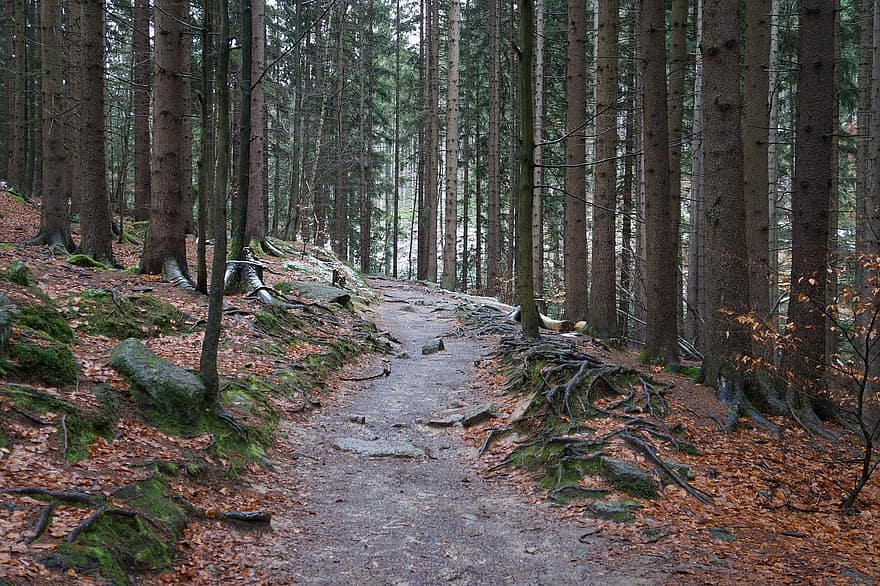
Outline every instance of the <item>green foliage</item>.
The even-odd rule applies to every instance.
[[[48,568],[56,570],[73,570],[78,573],[86,575],[98,575],[116,585],[126,585],[130,583],[125,573],[112,556],[101,546],[85,546],[78,544],[62,543],[55,549],[41,558],[40,562]]]

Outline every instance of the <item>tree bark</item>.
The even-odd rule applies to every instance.
[[[668,364],[677,361],[677,309],[671,301],[676,298],[675,285],[677,270],[674,246],[672,205],[669,192],[669,152],[667,106],[665,29],[664,24],[664,4],[662,0],[642,0],[640,30],[644,87],[644,152],[645,198],[647,322],[645,355],[648,361]]]
[[[336,111],[335,176],[334,197],[335,201],[333,238],[332,243],[335,254],[342,260],[348,260],[348,196],[346,183],[347,167],[344,162],[345,126],[345,80],[346,74],[345,51],[345,26],[347,6],[347,0],[342,0],[338,5],[337,44],[336,63]]]
[[[110,204],[106,178],[105,141],[104,78],[104,0],[80,0],[82,23],[82,53],[81,86],[82,96],[89,96],[89,99],[83,99],[81,104],[82,126],[81,142],[82,182],[81,239],[79,248],[80,252],[106,264],[113,264]]]
[[[691,188],[689,214],[688,276],[687,281],[685,335],[695,347],[701,350],[705,348],[705,335],[706,331],[704,319],[706,314],[705,299],[706,270],[705,263],[705,246],[706,234],[704,188],[705,175],[704,171],[703,118],[703,60],[698,50],[695,61],[693,95],[693,116],[691,146]],[[702,44],[702,1],[698,0],[695,10],[696,47]]]
[[[134,132],[135,136],[134,155],[134,220],[139,221],[149,220],[151,193],[150,137],[150,106],[151,64],[149,32],[150,28],[150,9],[148,0],[134,0],[132,39],[134,65],[133,69],[134,77]]]
[[[456,290],[457,233],[458,166],[459,66],[460,42],[460,0],[449,0],[447,22],[447,77],[446,116],[446,152],[444,233],[442,286],[448,290]]]
[[[10,141],[11,149],[8,166],[9,184],[17,189],[21,190],[25,189],[26,173],[26,160],[28,129],[27,106],[27,53],[26,34],[27,28],[26,13],[26,0],[13,0],[14,6],[14,29],[15,33],[14,48],[14,81],[12,121],[13,134]]]
[[[535,57],[534,92],[535,96],[534,117],[534,140],[535,144],[534,155],[535,164],[534,175],[535,190],[534,195],[532,224],[533,291],[535,296],[543,300],[544,294],[544,197],[545,187],[543,161],[543,128],[545,91],[544,86],[545,63],[544,52],[545,31],[544,18],[545,7],[544,0],[535,0]]]
[[[673,0],[670,19],[669,70],[668,90],[669,94],[668,112],[669,144],[670,157],[669,178],[671,221],[674,254],[677,260],[681,255],[681,237],[680,233],[682,189],[682,145],[685,86],[688,66],[687,33],[688,0]],[[676,261],[674,305],[677,313],[677,324],[682,316],[682,303],[683,291],[680,264]]]
[[[42,93],[43,187],[40,231],[34,240],[51,246],[60,245],[67,251],[74,250],[74,243],[71,236],[66,186],[67,158],[64,143],[64,133],[68,103],[63,92],[61,58],[64,43],[59,4],[54,2],[42,2],[41,7],[42,44]]]
[[[251,96],[250,135],[242,133],[242,140],[246,139],[250,146],[249,161],[249,183],[246,224],[244,242],[248,245],[261,245],[265,239],[268,231],[266,216],[268,208],[268,199],[265,194],[265,174],[266,170],[264,157],[266,146],[265,121],[265,90],[262,75],[266,65],[266,21],[265,16],[266,4],[265,0],[252,0],[252,33]]]
[[[601,338],[617,335],[616,302],[616,243],[615,232],[617,195],[617,141],[618,30],[619,24],[617,0],[606,0],[599,3],[595,100],[596,140],[595,190],[593,213],[593,258],[591,266],[590,324]]]
[[[821,373],[825,364],[824,311],[826,280],[829,201],[828,195],[831,179],[831,149],[833,133],[834,10],[831,3],[819,0],[802,0],[800,8],[800,37],[798,50],[799,60],[797,136],[795,147],[796,164],[792,202],[793,212],[791,288],[788,317],[796,340],[796,350],[786,353],[784,371],[791,373],[793,382],[789,389],[788,399],[794,410],[811,410],[812,398],[821,387]],[[875,7],[875,35],[880,17]],[[876,69],[879,58],[875,47],[874,61]]]
[[[586,179],[585,175],[586,151],[586,85],[585,81],[586,29],[586,7],[584,1],[570,0],[568,4],[568,19],[566,61],[566,109],[564,235],[564,260],[565,320],[578,321],[588,317],[588,292],[586,222]]]
[[[487,168],[487,187],[486,268],[486,293],[492,297],[500,293],[501,279],[501,212],[500,189],[501,176],[500,169],[500,120],[501,116],[500,91],[500,0],[489,0],[489,33],[488,37],[489,65],[489,92]]]

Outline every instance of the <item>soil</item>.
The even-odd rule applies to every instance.
[[[609,555],[611,544],[590,535],[591,519],[560,522],[558,516],[500,482],[484,479],[475,467],[476,450],[463,442],[460,431],[426,426],[426,421],[443,410],[477,405],[487,400],[473,366],[488,350],[476,338],[464,336],[454,320],[455,298],[434,287],[375,278],[372,283],[383,302],[372,307],[376,324],[399,340],[401,356],[390,358],[390,375],[364,383],[342,382],[337,395],[304,423],[289,422],[281,431],[284,440],[278,451],[288,453],[288,458],[276,460],[276,477],[288,479],[286,490],[296,494],[303,510],[277,512],[272,521],[275,538],[270,546],[254,552],[259,558],[250,561],[253,568],[276,584],[338,584],[343,583],[406,584],[446,583],[457,584],[648,584],[665,580],[649,558],[620,559]],[[346,438],[381,440],[414,446],[428,455],[424,457],[367,457],[339,449],[335,444]],[[381,360],[358,363],[342,377],[356,378],[382,372]],[[423,343],[442,336],[446,350],[437,354],[421,356]]]

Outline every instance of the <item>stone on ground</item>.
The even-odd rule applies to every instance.
[[[386,440],[381,439],[373,440],[364,440],[356,438],[338,438],[334,441],[334,445],[341,450],[350,452],[367,457],[382,457],[415,458],[425,456],[424,451],[412,445],[405,442]]]

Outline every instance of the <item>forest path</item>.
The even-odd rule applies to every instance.
[[[313,584],[649,584],[664,581],[653,560],[627,555],[617,558],[614,545],[597,537],[578,538],[588,532],[589,522],[562,522],[508,486],[483,479],[474,466],[476,451],[463,443],[457,433],[423,425],[432,415],[450,407],[477,405],[487,400],[475,375],[474,362],[487,352],[479,340],[455,332],[455,297],[436,288],[386,279],[373,279],[371,283],[382,301],[372,307],[377,325],[397,338],[409,358],[390,358],[391,376],[361,383],[342,383],[338,393],[304,423],[286,424],[282,430],[291,457],[275,463],[280,477],[292,479],[306,512],[287,512],[273,517],[274,541],[254,564],[276,583]],[[338,449],[337,441],[353,439],[386,440],[417,448],[427,454],[419,457],[369,457]],[[351,368],[348,377],[359,377],[382,371],[381,360],[370,360]],[[423,343],[442,336],[447,351],[422,357]]]

